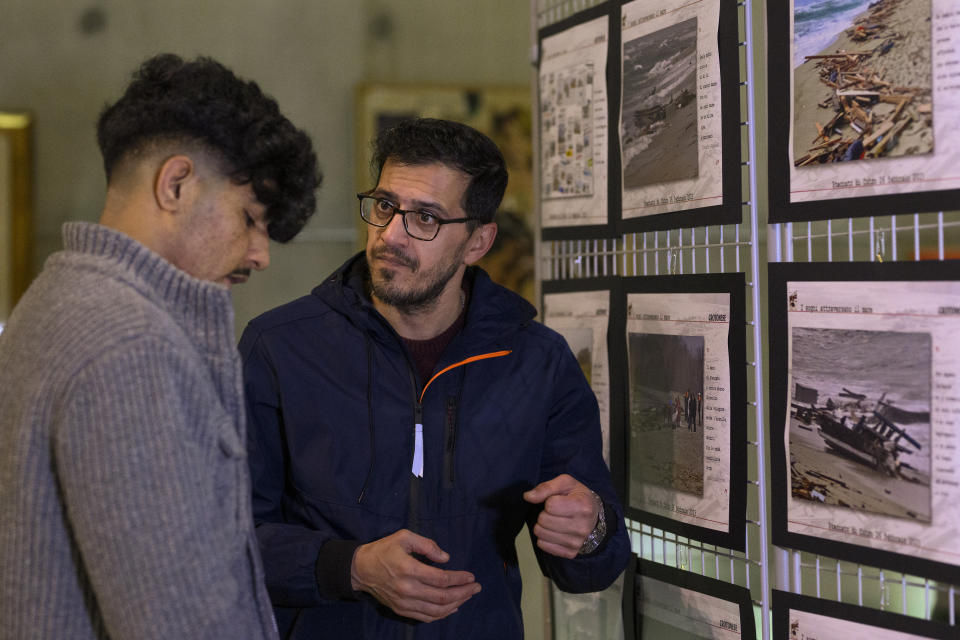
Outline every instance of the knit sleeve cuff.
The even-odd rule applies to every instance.
[[[354,540],[330,540],[321,547],[318,553],[315,568],[316,581],[320,595],[328,599],[342,599],[355,600],[358,594],[352,589],[351,570],[354,553],[361,543]]]

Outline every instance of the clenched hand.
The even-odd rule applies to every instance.
[[[599,513],[601,506],[591,490],[568,474],[561,474],[553,479],[543,482],[522,495],[526,501],[535,504],[544,503],[544,509],[539,515],[533,532],[537,539],[537,546],[550,554],[566,558],[573,558],[577,556],[581,546],[597,524]]]

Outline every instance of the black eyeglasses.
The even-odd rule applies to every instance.
[[[420,210],[402,210],[387,199],[364,194],[357,194],[360,204],[360,213],[364,221],[371,225],[382,228],[388,226],[395,214],[401,215],[405,231],[410,236],[416,239],[427,241],[435,239],[443,225],[447,224],[468,222],[477,219],[472,217],[467,217],[452,219],[443,219],[432,213]]]

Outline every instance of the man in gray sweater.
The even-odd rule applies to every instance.
[[[253,530],[245,446],[245,422],[229,288],[268,264],[268,237],[283,242],[295,236],[313,212],[320,175],[310,139],[280,114],[274,100],[215,61],[203,58],[187,62],[170,54],[153,57],[141,66],[121,99],[101,114],[97,132],[107,177],[107,194],[100,224],[68,223],[63,230],[65,250],[52,256],[14,311],[0,339],[0,638],[223,639],[276,637]]]

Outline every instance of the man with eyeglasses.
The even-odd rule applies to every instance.
[[[492,282],[474,263],[491,248],[497,229],[493,219],[508,180],[503,158],[492,141],[462,123],[416,118],[384,131],[375,142],[373,165],[379,175],[376,188],[358,195],[360,215],[370,225],[366,247],[309,294],[251,321],[241,340],[250,428],[249,454],[253,483],[254,517],[268,585],[283,638],[522,638],[521,587],[514,539],[527,523],[542,571],[564,590],[581,592],[605,589],[624,569],[630,550],[622,513],[603,460],[597,402],[564,338],[532,320],[536,311],[525,300]]]

